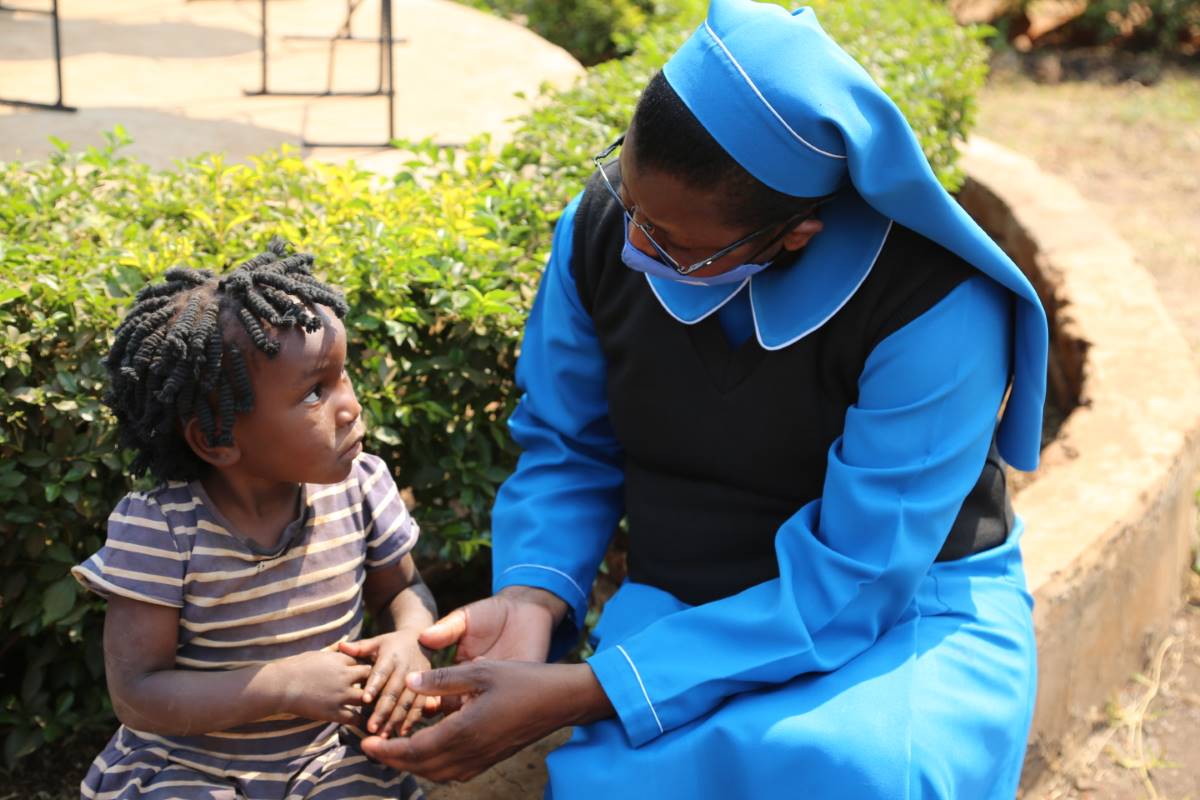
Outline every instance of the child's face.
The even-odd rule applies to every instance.
[[[346,340],[343,324],[326,306],[312,308],[324,324],[320,332],[305,334],[291,328],[278,334],[281,350],[271,359],[254,350],[248,365],[254,391],[254,407],[250,413],[237,416],[232,435],[240,453],[239,468],[267,480],[324,484],[342,481],[349,475],[354,459],[361,451],[365,432],[360,407],[345,368]]]

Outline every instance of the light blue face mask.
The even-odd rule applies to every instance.
[[[708,276],[684,275],[655,258],[648,255],[631,244],[629,237],[629,227],[628,222],[625,227],[625,239],[621,257],[624,264],[634,270],[665,279],[687,284],[701,286],[714,286],[740,283],[767,268],[771,262],[743,264],[716,275]]]

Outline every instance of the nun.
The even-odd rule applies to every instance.
[[[408,676],[409,693],[458,697],[462,708],[410,736],[370,736],[362,746],[372,757],[435,780],[464,780],[551,731],[574,725],[572,739],[548,757],[547,798],[1014,798],[1036,695],[1034,633],[1019,544],[1023,524],[1010,507],[1004,464],[1031,471],[1038,464],[1048,342],[1046,315],[1027,278],[940,186],[898,108],[822,30],[814,13],[743,0],[713,0],[706,19],[645,89],[627,133],[597,155],[595,176],[563,213],[526,331],[517,372],[523,397],[509,424],[523,455],[494,503],[494,596],[453,612],[422,635],[427,647],[457,646],[459,665]],[[586,624],[591,583],[622,517],[628,524],[628,575],[590,633],[595,653],[581,663],[555,663]]]

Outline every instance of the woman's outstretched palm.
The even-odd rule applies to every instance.
[[[567,610],[564,602],[547,592],[529,587],[510,587],[493,596],[455,610],[424,631],[420,637],[421,645],[438,651],[457,643],[456,662],[484,659],[544,662],[548,654],[552,630]]]

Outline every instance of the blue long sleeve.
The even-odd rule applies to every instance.
[[[929,311],[879,343],[869,356],[859,382],[859,400],[847,411],[843,433],[830,449],[822,497],[804,506],[779,529],[775,545],[781,576],[720,601],[670,612],[614,647],[603,648],[588,661],[611,701],[632,744],[639,745],[707,713],[729,695],[788,681],[806,672],[835,670],[869,648],[904,612],[934,560],[984,462],[1010,372],[1012,295],[985,277],[974,277],[963,283]]]
[[[589,590],[610,539],[623,512],[623,455],[608,421],[604,359],[590,318],[581,305],[570,268],[575,213],[580,199],[576,198],[565,210],[556,227],[551,255],[529,318],[517,370],[517,384],[524,394],[508,425],[515,440],[523,450],[515,472],[501,487],[493,511],[493,592],[511,585],[536,586],[554,593],[569,604],[576,627],[586,616]]]

